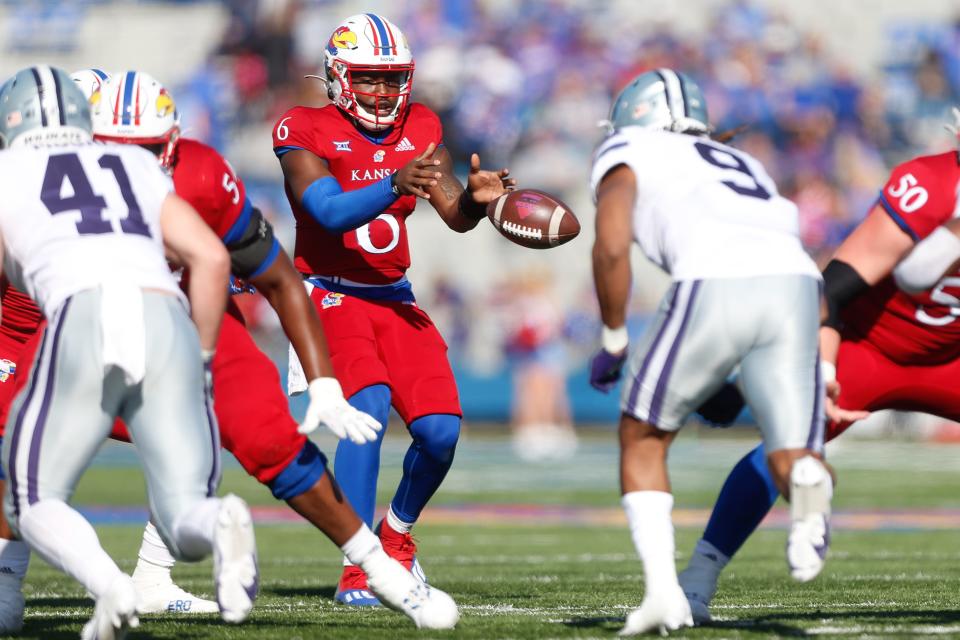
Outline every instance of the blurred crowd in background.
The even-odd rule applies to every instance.
[[[375,6],[404,31],[416,57],[414,97],[440,114],[448,147],[461,169],[475,150],[489,167],[508,166],[526,187],[543,188],[574,204],[587,229],[580,240],[583,260],[588,262],[592,217],[585,183],[590,154],[603,135],[598,123],[606,117],[612,96],[637,73],[663,65],[686,72],[702,85],[717,132],[745,126],[733,143],[761,160],[785,194],[799,206],[803,242],[821,264],[871,207],[890,168],[909,157],[945,148],[952,141],[942,130],[953,105],[960,104],[960,20],[935,24],[897,21],[885,26],[886,54],[871,73],[857,73],[852,65],[831,55],[820,34],[801,31],[780,12],[745,1],[719,2],[708,17],[708,37],[692,36],[652,17],[633,15],[630,2],[455,0],[413,0]],[[534,411],[522,421],[568,425],[573,415],[563,387],[575,388],[598,333],[587,264],[582,282],[558,282],[549,269],[527,270],[521,278],[494,282],[485,291],[465,290],[457,280],[438,275],[429,282],[415,282],[421,303],[433,315],[448,341],[461,381],[508,372],[517,378],[515,398],[531,393],[544,402],[535,409],[514,406],[512,415]],[[303,75],[322,73],[322,51],[338,19],[368,8],[340,1],[234,0],[225,4],[229,24],[207,60],[173,89],[190,133],[222,149],[244,129],[269,127],[293,104],[321,106],[327,102],[322,84]],[[82,11],[78,3],[26,2],[13,11],[24,26],[41,20],[58,26],[56,46],[69,46],[69,25]],[[245,176],[256,201],[271,214],[283,237],[292,238],[292,220],[279,183]],[[577,418],[603,416],[616,411],[611,400],[595,413],[583,397],[572,407]],[[268,313],[251,300],[247,309],[267,334],[277,330]],[[639,331],[651,307],[649,297],[637,304],[631,328]],[[9,47],[45,46],[21,27]],[[469,416],[469,392],[462,388]],[[554,295],[561,284],[569,295]]]

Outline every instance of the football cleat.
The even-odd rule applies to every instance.
[[[689,604],[694,623],[698,625],[712,622],[712,617],[709,610],[709,605],[716,591],[717,585],[714,572],[708,572],[697,567],[688,566],[678,577],[680,585]]]
[[[413,621],[417,628],[430,629],[453,629],[459,620],[459,612],[455,602],[447,593],[428,585],[416,577],[398,562],[382,555],[383,561],[375,564],[368,576],[368,586],[384,605],[392,609],[402,612]]]
[[[0,635],[7,635],[20,631],[23,625],[25,600],[22,591],[22,578],[9,574],[0,574]]]
[[[792,577],[801,582],[810,581],[820,573],[824,565],[830,539],[829,517],[831,512],[832,482],[830,475],[822,463],[814,457],[808,455],[796,461],[792,467],[790,476],[791,490],[790,498],[792,523],[786,546],[787,561]]]
[[[126,575],[122,575],[113,582],[107,592],[101,597],[97,599],[93,617],[86,624],[81,633],[81,640],[122,640],[126,635],[128,629],[137,627],[139,623],[137,616],[137,593],[132,578]]]
[[[378,524],[375,530],[387,555],[396,560],[419,580],[424,583],[428,582],[424,572],[416,556],[417,546],[411,533],[405,533],[397,532],[388,525],[384,518]]]
[[[346,565],[339,581],[335,597],[336,601],[349,606],[360,606],[374,607],[381,606],[381,602],[369,589],[366,575],[360,567],[353,565]]]
[[[164,572],[159,577],[149,576],[135,572],[133,578],[138,594],[138,604],[137,609],[139,614],[160,613],[217,613],[220,609],[216,602],[198,597],[184,590],[172,582],[168,573]]]
[[[670,631],[674,631],[684,627],[692,627],[694,623],[690,608],[687,599],[679,585],[674,585],[665,590],[647,594],[639,607],[630,612],[626,619],[625,624],[618,635],[622,637],[657,631],[662,635],[666,635]]]
[[[245,502],[235,495],[229,494],[221,499],[214,535],[214,581],[216,589],[216,597],[222,619],[227,622],[238,623],[246,619],[252,609],[258,591],[259,581],[256,547],[251,514]]]

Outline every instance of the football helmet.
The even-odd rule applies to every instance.
[[[324,68],[329,99],[338,107],[352,116],[360,125],[369,130],[380,131],[388,128],[403,117],[408,106],[413,79],[414,63],[411,51],[404,35],[396,26],[381,16],[371,13],[353,15],[345,20],[333,31],[324,54]],[[397,72],[401,74],[400,86],[396,93],[376,94],[360,92],[353,86],[353,76],[358,73]],[[375,96],[379,98],[396,98],[396,103],[390,113],[380,114],[376,108],[372,112],[360,103],[357,96]]]
[[[18,71],[0,87],[0,149],[19,146],[52,146],[83,143],[90,141],[92,129],[89,105],[80,90],[63,70],[45,65],[39,65]]]
[[[161,83],[146,73],[135,71],[127,71],[110,76],[101,86],[100,90],[92,95],[90,100],[92,112],[94,139],[102,141],[135,144],[148,147],[155,151],[163,168],[169,168],[180,132],[179,117],[173,97]]]
[[[688,75],[666,68],[662,68],[640,74],[623,89],[613,102],[607,126],[611,132],[627,126],[637,126],[681,133],[706,134],[711,133],[706,102],[699,87]]]
[[[76,71],[70,75],[71,78],[81,90],[88,101],[101,87],[102,83],[109,79],[109,74],[99,69],[93,68],[89,68]]]

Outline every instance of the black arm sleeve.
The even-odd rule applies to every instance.
[[[823,326],[828,326],[839,330],[841,326],[840,314],[844,307],[852,300],[868,289],[869,286],[855,269],[845,262],[833,258],[823,271],[824,285],[824,296],[827,307],[827,319],[823,322]]]
[[[260,269],[264,262],[271,254],[275,241],[274,232],[272,226],[262,215],[258,208],[254,208],[247,225],[239,239],[227,245],[231,260],[231,272],[236,276],[243,279],[249,278]]]

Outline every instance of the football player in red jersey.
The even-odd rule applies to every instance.
[[[328,338],[334,370],[350,403],[385,424],[391,404],[406,424],[413,441],[404,459],[402,479],[378,532],[385,550],[421,577],[410,530],[451,466],[460,429],[461,412],[456,386],[446,355],[446,345],[427,314],[417,306],[406,272],[410,262],[405,222],[420,197],[428,201],[450,228],[461,233],[473,229],[485,215],[485,206],[514,184],[505,171],[481,171],[479,157],[473,154],[466,190],[454,175],[452,160],[443,144],[440,120],[428,107],[409,100],[415,66],[408,43],[398,28],[380,15],[368,13],[348,17],[334,30],[325,52],[324,78],[332,104],[321,108],[294,107],[281,116],[274,130],[274,149],[284,173],[286,192],[297,222],[295,266],[304,276]],[[361,447],[341,440],[334,467],[344,493],[365,522],[372,525],[379,468],[379,442]],[[350,605],[376,605],[363,571],[347,561],[335,598]],[[291,373],[291,392],[314,390],[296,377],[295,365]]]
[[[144,73],[129,71],[105,80],[99,93],[92,96],[95,139],[99,141],[138,144],[154,151],[173,179],[175,191],[193,205],[230,251],[233,275],[256,286],[274,308],[315,389],[303,424],[298,426],[291,417],[275,366],[255,345],[234,302],[229,303],[212,363],[214,406],[222,443],[250,474],[264,484],[375,576],[370,585],[388,604],[409,616],[418,627],[451,628],[459,618],[455,603],[444,592],[424,586],[382,551],[381,543],[346,502],[326,468],[326,457],[304,436],[323,422],[336,434],[359,444],[374,439],[380,423],[347,404],[332,371],[322,328],[302,286],[301,279],[274,237],[272,229],[246,197],[244,187],[227,162],[211,147],[179,136],[179,121],[172,96],[160,83]],[[148,523],[134,576],[142,612],[201,612],[218,606],[185,593],[173,584],[169,575],[174,559]],[[113,437],[129,441],[124,424],[116,423]]]
[[[960,258],[960,240],[944,226],[960,213],[960,154],[957,150],[915,158],[895,168],[880,193],[878,201],[860,225],[845,239],[824,271],[825,318],[820,332],[821,368],[827,388],[827,441],[837,437],[856,421],[880,409],[919,411],[960,421],[960,290],[960,271],[944,272]],[[702,539],[698,542],[687,569],[679,576],[697,622],[710,621],[709,607],[721,571],[770,510],[778,495],[765,464],[762,448],[758,447],[737,464],[723,487]],[[918,249],[898,269],[898,278],[912,285],[913,294],[899,289],[891,272],[919,241]]]

